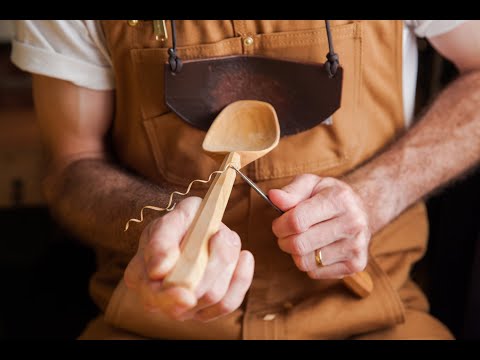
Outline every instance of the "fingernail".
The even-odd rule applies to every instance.
[[[204,317],[200,314],[198,313],[194,315],[193,318],[195,320],[200,321],[204,321],[203,318]]]
[[[189,291],[185,291],[182,295],[182,296],[176,299],[174,304],[172,304],[172,308],[176,308],[177,307],[181,308],[188,309],[195,307],[197,304],[197,299],[193,293]]]
[[[164,257],[160,258],[154,258],[149,261],[147,267],[149,276],[153,278],[162,277],[172,269],[176,262],[177,258],[175,255],[171,255]]]
[[[162,275],[163,271],[162,266],[162,259],[154,258],[152,258],[148,261],[147,266],[147,271],[150,278],[155,278]]]
[[[178,320],[183,321],[182,319],[184,315],[185,312],[188,311],[188,308],[183,306],[178,305],[174,305],[170,310],[172,315]]]
[[[234,247],[239,247],[241,244],[240,238],[235,233],[234,235],[233,231],[229,234],[228,235],[228,244]]]
[[[193,319],[206,323],[215,320],[214,313],[215,312],[210,311],[207,309],[201,311],[194,316]]]
[[[178,258],[178,256],[177,255],[173,253],[169,253],[169,255],[164,258],[161,265],[161,269],[165,272],[167,272],[171,270],[174,266]]]
[[[192,319],[193,318],[193,314],[191,312],[187,312],[177,318],[178,321],[183,321],[181,322]]]

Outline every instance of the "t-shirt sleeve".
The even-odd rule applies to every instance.
[[[109,90],[115,87],[113,72],[111,61],[105,42],[100,24],[93,20],[15,20],[15,27],[14,38],[12,42],[12,48],[11,59],[14,64],[24,71],[56,78],[68,81],[80,86],[97,90]]]
[[[406,25],[411,28],[418,37],[424,37],[429,38],[443,34],[448,32],[467,21],[469,20],[405,20]]]

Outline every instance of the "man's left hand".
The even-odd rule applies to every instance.
[[[315,279],[340,278],[364,270],[368,260],[368,247],[371,235],[369,227],[368,215],[361,199],[348,184],[337,179],[327,177],[323,178],[310,174],[304,174],[298,176],[289,184],[281,189],[271,189],[268,194],[272,202],[281,209],[287,212],[272,222],[272,229],[278,240],[278,244],[281,249],[291,255],[297,267],[302,271],[307,272],[308,276]],[[316,249],[320,249],[322,266],[316,263],[315,254]]]

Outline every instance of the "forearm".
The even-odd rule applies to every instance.
[[[168,199],[166,190],[141,179],[135,177],[105,160],[96,159],[74,161],[59,173],[50,175],[45,182],[45,191],[48,202],[55,218],[70,231],[88,244],[114,250],[133,255],[137,248],[139,236],[148,221],[130,227],[128,231],[124,232],[126,221],[131,218],[139,216],[139,209],[148,204],[163,206]],[[151,215],[147,215],[146,219],[152,219]]]
[[[480,77],[480,70],[460,77],[444,90],[416,125],[385,151],[375,158],[346,176],[344,180],[354,188],[363,200],[369,214],[372,233],[374,233],[390,222],[404,210],[439,187],[458,177],[480,161]]]

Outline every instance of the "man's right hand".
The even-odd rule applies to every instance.
[[[180,253],[180,243],[191,223],[201,203],[201,199],[197,197],[190,197],[180,202],[173,211],[153,221],[146,227],[141,235],[137,252],[128,265],[124,277],[126,285],[138,292],[146,310],[154,312],[161,311],[174,319],[181,320],[193,319],[201,321],[209,321],[232,312],[240,306],[252,282],[254,267],[253,255],[249,251],[241,250],[241,242],[239,236],[222,223],[219,231],[211,237],[209,244],[209,260],[204,276],[194,292],[182,287],[175,287],[163,288],[162,279],[174,268]]]

